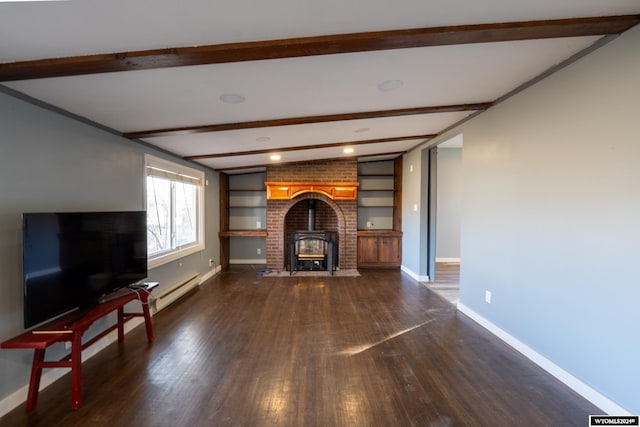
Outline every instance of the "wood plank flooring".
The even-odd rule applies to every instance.
[[[263,277],[250,267],[219,275],[154,317],[155,343],[147,345],[143,327],[128,333],[124,345],[112,345],[83,364],[84,405],[77,411],[70,411],[70,380],[68,375],[42,392],[36,410],[28,414],[21,406],[0,419],[0,426],[142,426],[487,426],[585,426],[589,415],[600,411],[460,313],[451,304],[398,271],[360,271],[360,278]]]
[[[453,304],[456,305],[459,299],[460,271],[460,262],[436,262],[435,280],[432,282],[424,282],[424,285]]]

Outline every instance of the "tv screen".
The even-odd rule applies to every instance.
[[[147,277],[147,235],[145,210],[124,212],[27,213],[23,214],[23,271],[24,325],[28,328],[78,308],[86,308],[96,304],[110,292],[140,281]]]

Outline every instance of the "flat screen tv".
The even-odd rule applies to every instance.
[[[28,213],[23,214],[23,274],[24,320],[26,329],[76,309],[85,309],[97,304],[109,294],[120,288],[142,281],[147,277],[147,236],[145,211],[119,212]]]

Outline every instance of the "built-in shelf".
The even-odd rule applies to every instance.
[[[367,230],[401,230],[400,220],[401,216],[400,206],[401,202],[402,159],[367,162],[359,162],[358,167],[358,229]]]
[[[266,190],[264,183],[266,176],[265,172],[232,175],[221,173],[220,184],[220,263],[223,269],[228,268],[230,262],[256,262],[265,255],[267,230],[263,228],[266,224],[266,211],[267,207]]]
[[[403,232],[389,229],[381,229],[379,230],[358,230],[357,233],[358,237],[402,237]]]

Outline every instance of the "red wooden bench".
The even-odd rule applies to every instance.
[[[119,290],[124,293],[87,310],[79,318],[77,313],[72,313],[17,336],[0,344],[0,348],[7,349],[35,349],[32,367],[28,395],[26,403],[26,410],[30,411],[36,407],[42,370],[46,368],[71,368],[71,408],[75,410],[81,406],[82,400],[82,391],[81,370],[82,356],[81,352],[114,330],[118,330],[118,342],[124,342],[124,324],[135,317],[144,317],[148,342],[153,342],[153,332],[148,302],[151,291],[156,287],[158,283],[152,283],[140,288]],[[91,326],[95,322],[113,312],[117,310],[117,322],[86,342],[82,342],[83,335]],[[45,353],[47,348],[58,342],[71,342],[71,353],[57,361],[45,361]],[[129,313],[124,311],[124,305],[136,299],[140,300],[142,307],[142,312]]]

